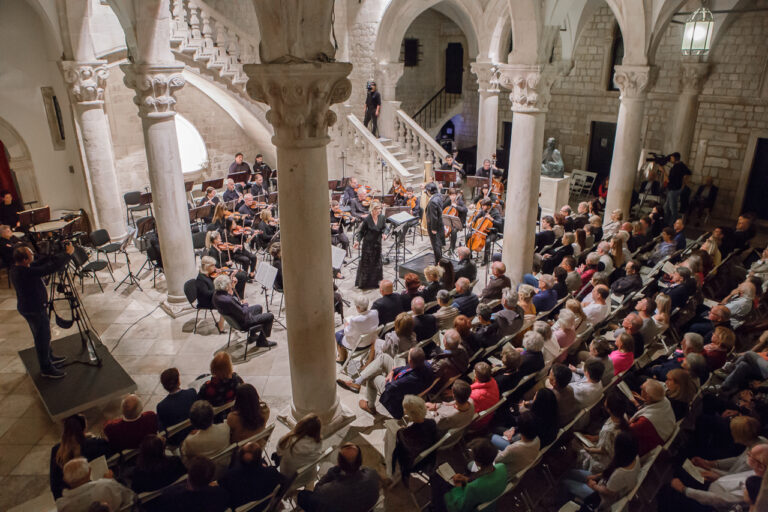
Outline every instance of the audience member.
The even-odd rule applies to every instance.
[[[286,480],[275,467],[267,466],[262,457],[262,449],[257,443],[247,443],[239,448],[234,458],[234,463],[218,481],[218,485],[229,495],[229,506],[233,509],[250,502],[259,500],[270,494],[276,486],[285,484]],[[267,503],[254,509],[256,511],[265,510]]]
[[[675,417],[670,403],[665,394],[664,384],[654,380],[647,380],[642,384],[640,396],[635,393],[634,404],[640,407],[630,420],[630,430],[637,440],[639,455],[643,456],[657,446],[662,445],[673,432],[675,425]],[[644,405],[640,406],[641,401]]]
[[[482,361],[475,364],[474,369],[474,380],[471,386],[471,393],[470,397],[474,405],[476,413],[480,413],[485,410],[490,408],[498,402],[499,402],[500,396],[498,385],[491,375],[491,366],[487,363]],[[472,428],[476,430],[481,429],[488,425],[493,418],[493,413],[477,420],[472,424]]]
[[[411,303],[411,310],[413,314],[413,331],[418,341],[422,341],[432,338],[438,331],[438,326],[436,317],[431,314],[425,314],[425,299],[421,297],[415,297]],[[424,352],[431,352],[437,347],[431,347]]]
[[[407,427],[397,430],[390,468],[389,475],[400,474],[403,482],[407,485],[408,478],[413,470],[434,465],[435,458],[434,454],[421,462],[418,466],[414,466],[414,461],[420,453],[434,444],[438,438],[438,432],[435,420],[427,417],[427,408],[423,399],[414,395],[406,395],[403,399],[402,406],[404,413],[404,419],[410,423]]]
[[[453,398],[453,402],[427,403],[427,409],[432,412],[432,417],[436,422],[437,430],[441,435],[452,429],[461,429],[468,426],[472,421],[476,411],[473,403],[470,399],[472,390],[470,384],[463,380],[457,379],[453,384],[451,388]]]
[[[530,412],[525,412],[520,415],[517,421],[516,433],[519,434],[520,439],[510,444],[498,453],[495,459],[495,463],[502,463],[506,465],[508,475],[513,476],[530,465],[537,457],[541,447],[540,442],[537,436],[537,418]]]
[[[722,367],[726,362],[727,356],[734,347],[735,343],[735,333],[729,328],[721,326],[715,328],[711,338],[711,343],[704,346],[703,354],[707,361],[707,367],[709,371],[713,371]]]
[[[671,356],[666,360],[657,364],[652,365],[647,372],[654,378],[660,381],[665,381],[667,375],[671,370],[681,368],[686,355],[693,353],[702,354],[704,345],[701,335],[693,332],[686,332],[683,336],[680,346],[680,350],[675,350]]]
[[[523,311],[525,316],[535,316],[537,313],[537,309],[532,300],[536,292],[534,287],[526,284],[521,284],[518,289],[518,305]]]
[[[642,279],[639,273],[640,267],[640,263],[634,260],[629,260],[624,267],[625,272],[625,276],[618,279],[611,284],[611,292],[616,295],[623,297],[627,296],[632,293],[638,291],[643,285]]]
[[[362,295],[355,296],[354,302],[357,314],[348,318],[343,329],[336,332],[335,335],[338,355],[337,362],[343,363],[347,357],[348,350],[358,349],[362,349],[370,346],[373,342],[361,341],[362,337],[375,331],[380,324],[379,319],[379,312],[374,309],[368,309],[369,303],[368,298]]]
[[[143,405],[138,396],[131,394],[124,398],[121,403],[122,417],[108,421],[104,426],[104,435],[109,442],[110,448],[114,451],[120,451],[128,449],[137,449],[145,436],[157,433],[158,429],[158,419],[156,413],[152,411],[142,411]]]
[[[110,510],[118,511],[133,503],[135,496],[132,491],[113,479],[110,471],[107,475],[98,476],[94,479],[91,474],[91,469],[86,458],[82,457],[77,457],[68,461],[63,467],[63,479],[67,487],[62,493],[61,497],[56,500],[57,512],[80,512],[86,510],[94,502],[106,503]]]
[[[471,251],[468,247],[463,246],[456,249],[456,253],[458,257],[458,261],[454,275],[454,282],[460,278],[465,278],[471,282],[477,278],[477,268],[475,264],[472,260]]]
[[[440,290],[437,295],[437,301],[440,308],[433,314],[438,323],[438,327],[441,329],[446,329],[452,326],[455,318],[459,314],[457,309],[451,305],[452,303],[452,299],[450,293],[446,290]]]
[[[444,270],[439,266],[435,265],[431,265],[424,268],[424,273],[427,284],[421,291],[421,295],[425,303],[436,301],[438,291],[444,288],[443,287],[440,281],[443,275]]]
[[[475,315],[476,308],[479,302],[479,298],[471,290],[469,278],[461,277],[457,279],[455,286],[456,294],[451,305],[458,310],[459,314],[465,315],[471,318]]]
[[[148,435],[141,442],[135,468],[131,476],[131,488],[137,493],[154,491],[169,485],[188,472],[180,457],[166,454],[165,449],[166,445],[163,437],[156,435]]]
[[[81,457],[89,461],[111,454],[111,450],[107,441],[86,433],[87,426],[85,417],[81,413],[64,418],[61,441],[52,447],[49,468],[49,478],[51,491],[55,500],[61,497],[65,486],[63,474],[63,467],[71,460]]]
[[[270,410],[266,403],[260,400],[259,394],[253,385],[245,383],[237,386],[235,393],[235,398],[234,405],[231,412],[226,416],[226,423],[230,429],[230,442],[234,443],[242,441],[251,437],[263,431],[269,418]]]
[[[190,411],[190,420],[193,430],[186,438],[181,447],[181,455],[188,467],[191,460],[199,456],[204,457],[211,457],[219,453],[230,444],[230,427],[225,423],[214,424],[214,411],[210,403],[204,400],[194,402]]]
[[[653,251],[646,261],[647,265],[654,266],[675,252],[676,245],[674,239],[674,229],[670,227],[663,228],[661,233],[662,239]]]
[[[572,372],[565,366],[561,364],[554,364],[551,369],[548,376],[548,383],[551,387],[557,399],[558,409],[558,417],[557,426],[561,428],[571,422],[579,412],[580,406],[575,397],[573,388],[569,386],[572,378]]]
[[[161,373],[160,380],[163,387],[168,393],[165,398],[158,403],[156,407],[157,415],[160,429],[164,429],[176,425],[188,419],[191,406],[197,398],[197,393],[193,388],[189,388],[182,390],[180,384],[180,375],[177,368],[168,368]]]
[[[582,380],[575,380],[568,385],[573,391],[574,398],[577,404],[580,409],[585,409],[592,406],[602,397],[603,391],[603,387],[602,380],[604,368],[603,364],[598,360],[592,360],[585,363],[584,367],[586,379]]]
[[[276,453],[279,460],[279,473],[287,479],[293,478],[301,467],[310,464],[319,457],[322,451],[322,436],[321,432],[322,424],[317,415],[310,413],[297,422],[293,429],[283,436],[277,444]],[[293,481],[291,485],[292,488],[300,488],[314,481],[316,477],[316,471],[313,466],[307,473]]]
[[[578,292],[582,286],[582,279],[576,269],[576,259],[572,256],[565,256],[560,264],[560,267],[567,271],[566,284],[568,290],[572,295]]]
[[[613,390],[606,397],[603,403],[605,409],[609,416],[605,421],[597,435],[580,434],[595,446],[585,446],[582,451],[583,459],[582,469],[588,470],[592,474],[600,473],[608,466],[614,455],[615,437],[621,432],[629,432],[629,425],[627,419],[627,413],[630,407],[627,400],[622,393],[617,390]]]
[[[505,275],[506,267],[503,262],[493,262],[491,266],[491,271],[492,273],[485,287],[479,296],[480,300],[485,302],[493,300],[501,299],[503,290],[512,286],[509,278]]]
[[[234,400],[236,388],[243,383],[242,378],[234,372],[230,355],[226,351],[222,351],[215,354],[210,364],[211,378],[204,382],[199,391],[197,396],[199,400],[207,400],[212,406],[217,407],[225,404]]]
[[[698,389],[691,375],[688,371],[681,369],[672,369],[667,375],[665,383],[667,392],[666,395],[669,401],[675,416],[675,420],[680,420],[686,416],[689,410],[690,405]]]
[[[464,348],[460,347],[461,341],[460,334],[454,329],[449,329],[444,336],[444,350],[432,358],[432,368],[435,377],[440,379],[436,385],[436,389],[440,389],[449,382],[449,380],[462,374],[467,370],[469,362],[469,355]]]
[[[511,288],[505,288],[502,294],[502,305],[503,309],[495,313],[492,318],[495,320],[499,327],[499,333],[501,337],[511,335],[516,333],[522,328],[524,320],[524,313],[522,309],[518,304],[518,294],[514,292]]]
[[[622,333],[615,341],[616,349],[610,355],[611,360],[614,368],[614,374],[618,375],[628,370],[634,363],[634,344],[632,336],[626,333]]]
[[[229,508],[230,497],[225,489],[217,484],[214,479],[217,469],[215,464],[209,459],[203,456],[193,456],[187,462],[188,477],[186,481],[166,489],[157,500],[158,510],[173,512],[223,512]]]
[[[543,274],[539,280],[539,291],[532,299],[533,306],[537,312],[544,312],[549,311],[554,308],[557,302],[557,292],[554,290],[555,280],[553,276],[548,274]]]
[[[610,294],[610,291],[608,287],[604,285],[597,285],[592,292],[592,303],[584,307],[584,312],[590,323],[594,326],[603,321],[610,314],[610,306],[606,302]]]
[[[495,345],[501,338],[499,326],[497,322],[492,321],[492,309],[487,303],[479,303],[476,309],[476,319],[478,323],[475,329],[476,338],[481,347],[490,347]]]
[[[378,315],[378,321],[379,325],[384,325],[394,321],[395,317],[404,310],[402,301],[398,295],[394,294],[393,283],[389,280],[385,279],[379,282],[379,291],[381,295],[371,306],[371,311],[377,311]]]

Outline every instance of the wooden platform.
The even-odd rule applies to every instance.
[[[34,347],[23,350],[18,353],[50,417],[56,421],[135,391],[137,387],[133,380],[111,355],[105,346],[92,334],[97,354],[101,360],[101,367],[72,362],[77,361],[89,361],[88,349],[84,347],[79,333],[64,338],[53,340],[52,344],[55,355],[67,356],[66,367],[62,368],[67,374],[63,379],[48,379],[40,376],[40,370]]]

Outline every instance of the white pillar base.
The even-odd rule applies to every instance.
[[[174,300],[172,297],[168,297],[160,303],[160,308],[173,318],[178,318],[195,311],[185,298],[183,302]]]
[[[323,418],[321,433],[323,440],[338,433],[355,421],[356,415],[340,402],[335,409],[333,416],[327,420]],[[283,408],[282,414],[277,415],[276,419],[285,425],[292,430],[296,425],[297,421],[304,417],[290,406]]]
[[[570,177],[566,176],[563,178],[555,178],[544,176],[540,177],[540,193],[539,204],[542,209],[542,216],[547,215],[553,215],[564,205],[568,204],[569,194]]]

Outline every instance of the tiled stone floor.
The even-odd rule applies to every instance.
[[[102,341],[136,382],[146,409],[153,410],[164,395],[158,373],[173,365],[180,370],[183,382],[189,382],[199,375],[207,372],[211,355],[226,344],[227,336],[218,334],[210,318],[198,325],[197,334],[193,334],[194,313],[173,319],[157,306],[165,293],[165,282],[159,277],[156,289],[152,288],[151,274],[143,273],[141,281],[143,291],[123,286],[116,293],[108,273],[102,272],[99,277],[105,286],[103,294],[92,281],[86,283],[83,302]],[[48,473],[50,450],[60,437],[60,426],[49,419],[17,354],[18,350],[32,346],[32,337],[26,322],[16,311],[16,299],[3,274],[0,280],[0,436],[0,510],[33,511],[54,510],[53,500],[48,488]],[[272,411],[272,421],[289,407],[291,392],[285,330],[275,323],[272,339],[279,343],[275,349],[236,365],[236,372],[255,386]],[[359,396],[339,388],[340,401],[358,417],[352,424],[327,442],[337,444],[342,439],[353,439],[364,446],[365,464],[383,469],[381,453],[383,446],[383,422],[372,418],[357,407]],[[85,412],[91,432],[99,434],[105,421],[119,415],[119,399]],[[402,487],[386,494],[385,510],[401,510],[414,508]],[[344,268],[345,279],[336,281],[345,298],[350,300],[361,291],[354,289],[354,268]],[[253,285],[247,285],[246,296],[251,304],[264,304],[264,298]],[[123,257],[119,258],[114,277],[119,281],[126,273]],[[286,428],[278,422],[269,453]],[[414,254],[428,248],[428,241],[417,238]],[[71,332],[52,326],[53,340]],[[385,278],[394,275],[393,265],[386,265]],[[142,262],[144,257],[136,253],[131,262]],[[378,291],[365,292],[373,300],[378,297]],[[271,310],[276,312],[279,296]]]

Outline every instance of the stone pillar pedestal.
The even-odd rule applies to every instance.
[[[381,63],[376,66],[375,80],[382,99],[382,106],[378,122],[379,136],[387,138],[394,139],[396,135],[395,124],[396,111],[400,108],[401,102],[396,100],[396,86],[404,71],[404,63]]]
[[[126,225],[122,198],[119,191],[114,162],[114,153],[104,106],[104,91],[109,73],[105,61],[84,62],[62,61],[61,66],[65,81],[68,85],[74,108],[76,122],[81,136],[83,152],[87,168],[89,185],[96,225],[108,231],[112,239],[123,239],[126,234]]]
[[[247,90],[252,99],[269,104],[268,118],[276,133],[272,140],[276,147],[280,176],[279,201],[288,207],[281,209],[280,223],[292,395],[291,414],[296,421],[309,413],[315,413],[322,419],[325,432],[332,431],[350,420],[341,413],[337,398],[333,308],[332,304],[331,243],[327,217],[328,208],[326,151],[328,127],[336,122],[336,115],[329,109],[330,105],[344,101],[351,94],[351,83],[346,77],[353,67],[349,63],[247,64],[244,69],[249,78]]]
[[[125,84],[136,91],[134,101],[139,107],[139,115],[142,121],[149,176],[153,200],[153,208],[161,251],[164,261],[164,273],[168,292],[166,310],[174,316],[189,307],[183,289],[186,280],[194,278],[196,274],[194,255],[175,122],[175,99],[173,95],[186,83],[182,75],[183,66],[172,64],[153,65],[149,64],[125,64],[120,67],[125,73]]]
[[[610,221],[610,212],[616,209],[622,210],[625,218],[629,218],[631,199],[637,173],[642,141],[641,133],[646,95],[648,89],[652,86],[654,68],[647,66],[616,66],[614,81],[621,93],[615,141],[610,173],[610,181],[606,203],[605,223]]]
[[[523,275],[531,270],[535,244],[535,227],[538,205],[541,164],[544,142],[544,128],[551,87],[555,77],[554,71],[548,67],[542,66],[508,65],[500,64],[500,85],[512,90],[511,96],[513,116],[506,202],[502,259],[506,266],[508,275],[515,286],[521,282]]]
[[[710,64],[705,62],[683,62],[681,66],[680,87],[681,89],[672,119],[671,133],[665,148],[665,153],[680,152],[682,162],[687,162],[689,158],[698,111],[698,98],[704,83],[709,73]]]
[[[496,151],[498,120],[499,87],[498,78],[498,68],[494,63],[474,62],[470,64],[472,72],[477,76],[479,99],[476,168],[482,168],[484,158],[489,160]]]

